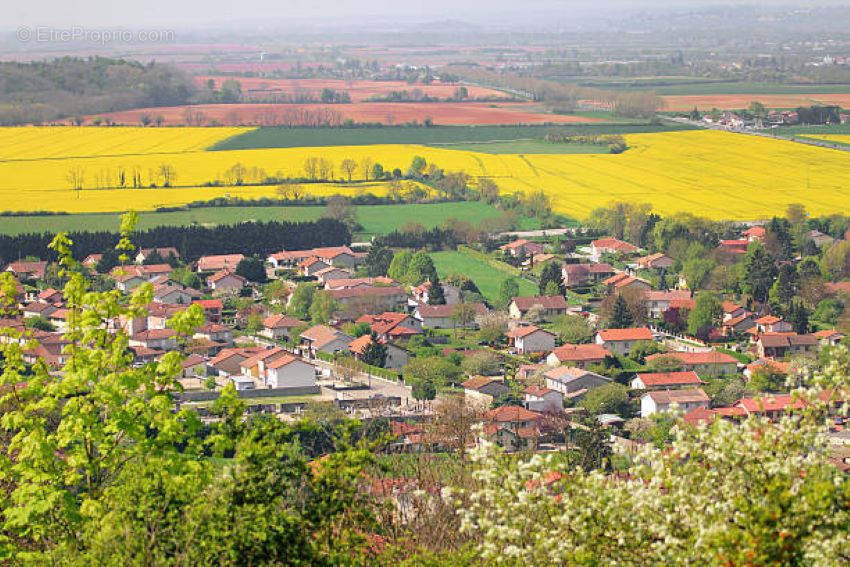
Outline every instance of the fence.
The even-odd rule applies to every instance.
[[[243,390],[237,391],[237,397],[245,399],[296,396],[316,395],[321,393],[320,386],[303,386],[301,387],[294,387],[265,389]],[[186,402],[195,402],[216,400],[219,396],[220,392],[211,390],[209,391],[188,391],[177,394],[176,397],[179,401]]]

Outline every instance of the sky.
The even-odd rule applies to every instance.
[[[776,1],[756,0],[40,0],[20,1],[8,0],[3,8],[3,20],[0,26],[6,28],[48,26],[66,27],[79,26],[106,26],[134,28],[169,25],[183,27],[232,26],[241,22],[275,24],[297,23],[305,20],[343,23],[366,19],[413,21],[459,19],[475,22],[508,22],[517,19],[545,21],[547,14],[556,13],[563,18],[573,14],[577,19],[588,15],[605,17],[625,8],[664,8],[711,4],[751,4],[774,5]],[[815,0],[799,0],[800,5],[810,5]]]

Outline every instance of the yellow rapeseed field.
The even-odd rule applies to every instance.
[[[275,187],[200,187],[208,182],[226,179],[226,171],[237,163],[244,165],[248,175],[303,176],[305,158],[316,157],[333,161],[338,179],[343,177],[339,164],[348,157],[358,162],[366,156],[382,164],[385,169],[406,168],[415,154],[447,170],[464,170],[473,176],[493,178],[505,192],[545,190],[557,211],[581,219],[595,207],[617,200],[650,203],[661,214],[685,211],[718,219],[759,219],[783,212],[789,203],[803,202],[812,214],[850,212],[850,154],[787,141],[715,131],[690,131],[626,136],[630,149],[623,154],[497,155],[410,145],[391,145],[241,150],[215,152],[201,151],[201,147],[234,133],[232,129],[181,129],[198,137],[183,144],[173,137],[148,143],[154,153],[142,151],[147,136],[158,136],[160,131],[180,133],[180,129],[138,129],[138,139],[125,140],[124,150],[114,153],[98,135],[111,136],[123,129],[97,128],[83,129],[67,128],[87,139],[78,153],[97,152],[95,157],[76,157],[71,149],[64,149],[67,159],[0,159],[0,210],[113,211],[131,208],[142,210],[228,195],[244,197],[275,196]],[[167,189],[96,189],[114,184],[119,170],[136,173],[146,186],[151,180],[160,185],[162,165],[172,168],[176,187]],[[344,185],[316,186],[304,185],[311,192],[354,194],[365,189]],[[0,156],[12,154],[15,136],[0,128]],[[69,178],[71,170],[83,174],[85,190],[73,192]],[[368,191],[380,195],[387,187],[377,185]],[[167,142],[182,150],[161,151]],[[202,143],[198,130],[210,136]]]

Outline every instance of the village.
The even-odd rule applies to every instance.
[[[451,441],[429,433],[429,423],[446,416],[438,408],[448,400],[507,451],[551,451],[564,441],[563,423],[601,431],[615,452],[629,453],[674,416],[693,426],[719,419],[737,421],[755,414],[776,418],[799,407],[789,386],[813,364],[823,348],[839,344],[846,336],[832,328],[800,333],[795,323],[727,295],[698,337],[687,334],[681,323],[698,307],[699,297],[689,289],[686,276],[674,272],[675,260],[614,237],[595,237],[566,253],[559,241],[567,231],[557,230],[533,237],[508,239],[489,253],[492,261],[518,267],[525,278],[534,278],[544,294],[519,296],[510,284],[502,285],[507,296],[499,306],[471,290],[468,280],[451,276],[440,280],[425,252],[404,252],[406,268],[421,270],[412,279],[393,263],[366,267],[378,253],[345,246],[280,251],[260,260],[239,254],[209,255],[184,264],[176,247],[141,249],[127,262],[99,275],[123,295],[149,287],[152,294],[144,316],[108,320],[109,330],[126,332],[135,367],[154,365],[168,351],[182,352],[182,372],[174,409],[193,408],[206,420],[218,419],[207,410],[225,388],[233,388],[252,413],[267,413],[292,422],[310,408],[326,407],[365,420],[384,419],[391,425],[396,452],[445,451]],[[4,327],[24,331],[22,342],[29,365],[40,361],[58,373],[65,363],[69,312],[61,291],[49,286],[50,268],[47,261],[25,260],[4,267],[17,281],[17,314],[1,321]],[[763,225],[743,225],[737,238],[718,241],[715,253],[733,257],[746,254],[751,243],[763,241],[768,231]],[[204,323],[187,337],[170,327],[173,315],[192,307],[203,312]],[[838,462],[847,467],[843,421],[837,417],[832,432]],[[833,238],[813,230],[808,235],[818,248],[833,244]],[[93,254],[81,263],[94,274],[102,265],[103,255]],[[833,294],[847,293],[846,282],[829,284]]]

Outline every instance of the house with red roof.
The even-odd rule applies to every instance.
[[[459,324],[451,318],[457,306],[448,304],[442,305],[438,305],[418,304],[414,310],[413,317],[419,320],[424,328],[441,329],[451,329]],[[476,319],[481,316],[485,315],[488,311],[487,307],[482,303],[468,303],[466,305],[472,308],[476,316],[467,323],[460,323],[460,326],[465,326],[469,328],[473,328],[477,327]]]
[[[489,411],[484,415],[485,424],[484,433],[507,451],[535,448],[541,432],[542,415],[519,406],[509,406],[500,407]]]
[[[645,280],[623,273],[619,273],[602,281],[602,285],[607,288],[608,293],[619,293],[626,290],[635,290],[641,292],[648,292],[651,288],[651,284]]]
[[[221,376],[230,376],[240,374],[242,370],[240,364],[245,360],[264,350],[264,347],[244,347],[242,348],[225,348],[208,361],[208,366],[215,371]]]
[[[793,331],[793,325],[790,323],[780,318],[773,315],[768,315],[758,318],[754,321],[758,333],[787,333]]]
[[[180,254],[176,247],[160,247],[156,248],[144,248],[140,249],[135,258],[135,262],[138,264],[143,264],[152,254],[156,253],[164,260],[168,260],[172,258],[176,260],[180,258]]]
[[[480,406],[489,407],[492,402],[497,398],[509,392],[510,389],[505,382],[504,377],[484,376],[472,376],[460,384],[464,391],[464,395],[467,401]]]
[[[758,415],[766,417],[770,419],[778,419],[786,413],[804,408],[806,404],[802,399],[795,399],[794,396],[785,394],[779,395],[766,394],[762,396],[754,398],[743,398],[734,403],[733,407],[743,411],[747,415]]]
[[[408,363],[410,356],[408,352],[403,348],[384,339],[378,339],[378,342],[386,347],[386,359],[384,363],[384,368],[400,369]],[[349,342],[348,347],[355,359],[359,360],[368,347],[372,344],[373,340],[371,334],[365,334]]]
[[[6,267],[5,271],[13,273],[18,280],[32,280],[43,279],[46,273],[47,261],[17,261],[9,263]]]
[[[741,255],[746,254],[750,241],[746,239],[728,239],[724,240],[721,240],[717,250],[722,253],[737,255]]]
[[[658,270],[662,269],[666,270],[671,268],[674,264],[674,260],[663,253],[660,252],[638,258],[636,262],[638,266],[644,269],[654,269]]]
[[[586,369],[592,365],[604,362],[605,358],[612,355],[611,351],[606,350],[603,346],[595,344],[570,344],[568,343],[554,349],[548,356],[546,360],[547,364],[551,366],[558,366],[563,365],[576,367]]]
[[[656,319],[661,319],[666,311],[672,308],[688,309],[692,308],[692,293],[688,290],[666,290],[660,291],[652,290],[648,290],[645,295],[648,317]]]
[[[353,273],[347,269],[332,266],[328,266],[315,272],[313,275],[323,287],[327,281],[343,279],[352,277]]]
[[[324,284],[324,288],[329,290],[340,289],[346,289],[360,287],[391,286],[399,285],[396,281],[391,278],[382,276],[378,277],[373,277],[355,278],[349,277],[338,279],[327,279]]]
[[[441,286],[446,305],[454,305],[461,302],[462,292],[460,288],[451,284],[441,283]],[[421,284],[411,288],[411,296],[414,301],[421,304],[429,304],[429,291],[431,286],[431,282],[427,280]]]
[[[265,366],[265,374],[263,378],[263,384],[269,388],[307,388],[316,386],[316,367],[299,357],[288,354],[270,361]]]
[[[173,350],[177,347],[176,332],[171,329],[149,329],[132,335],[129,339],[129,346],[141,346],[152,349],[163,351],[168,351]]]
[[[705,384],[694,371],[682,371],[680,372],[647,373],[637,374],[630,383],[631,389],[642,390],[673,389],[698,387]]]
[[[662,390],[655,390],[647,392],[640,398],[641,410],[641,417],[645,418],[657,413],[662,413],[671,411],[675,408],[683,412],[688,412],[696,408],[708,408],[710,403],[710,399],[706,393],[700,388],[690,388],[686,389]]]
[[[761,241],[765,238],[767,231],[764,226],[752,226],[742,232],[742,239],[745,239],[750,242],[757,241]]]
[[[736,303],[727,300],[722,302],[722,307],[724,314],[724,320],[730,319],[744,315],[749,313],[745,308],[741,306]]]
[[[223,270],[228,270],[235,271],[239,264],[245,257],[243,254],[225,254],[223,255],[214,255],[202,256],[197,263],[197,268],[198,272],[217,272]]]
[[[730,355],[716,351],[708,351],[704,352],[674,352],[653,354],[645,358],[648,365],[659,359],[664,359],[674,362],[685,370],[692,370],[700,376],[715,376],[733,374],[737,372],[738,360]]]
[[[371,287],[359,287],[343,289],[328,290],[329,295],[342,307],[342,315],[347,319],[354,319],[363,314],[379,313],[389,311],[400,311],[404,309],[407,303],[407,295],[401,286],[373,286]]]
[[[393,340],[405,340],[415,335],[421,334],[421,322],[410,315],[405,313],[393,312],[385,312],[378,314],[365,314],[355,320],[355,323],[364,323],[369,325],[371,332],[375,333],[379,338],[390,341]]]
[[[724,336],[728,336],[742,334],[755,329],[756,324],[751,314],[745,311],[743,314],[733,317],[725,318],[721,324],[721,328],[723,332]]]
[[[291,339],[291,331],[296,328],[305,325],[306,323],[293,317],[288,316],[284,314],[274,314],[263,319],[263,328],[259,334],[275,340],[287,340]]]
[[[518,326],[511,329],[506,333],[509,341],[509,345],[516,349],[517,354],[522,355],[534,353],[539,353],[552,351],[555,346],[556,335],[551,332],[533,325],[528,325],[524,326]]]
[[[198,304],[203,310],[206,320],[210,322],[221,322],[222,315],[223,303],[221,299],[204,299],[200,300],[194,300],[191,304]]]
[[[596,344],[601,346],[612,353],[620,355],[627,355],[636,344],[641,341],[653,341],[654,337],[651,330],[646,327],[640,327],[636,328],[614,329],[600,330],[596,335],[595,340]]]
[[[599,261],[603,254],[621,255],[623,256],[635,254],[641,251],[639,248],[629,243],[619,239],[611,237],[606,237],[599,239],[593,240],[590,245],[591,258],[595,261]]]
[[[325,325],[316,325],[306,330],[299,335],[303,354],[310,358],[315,358],[317,352],[322,352],[328,354],[332,354],[339,351],[348,352],[348,345],[352,342],[353,338],[340,331]]]
[[[822,346],[834,346],[840,343],[844,339],[846,335],[833,329],[828,330],[823,330],[813,333],[819,340]]]
[[[509,256],[516,258],[532,256],[536,254],[541,254],[544,249],[543,245],[538,243],[533,242],[526,239],[519,239],[499,247],[499,249]]]
[[[247,280],[243,277],[235,273],[225,269],[217,272],[207,278],[207,285],[214,295],[235,295],[240,293],[243,288],[247,285]]]
[[[606,263],[591,263],[589,264],[564,264],[562,267],[562,276],[564,284],[567,288],[586,286],[595,284],[609,277],[615,275],[616,271],[612,266]]]
[[[512,319],[521,319],[525,318],[530,310],[535,309],[539,311],[540,317],[544,320],[550,320],[561,315],[566,315],[568,306],[565,297],[558,295],[554,296],[545,296],[517,297],[512,300],[509,306],[509,314]]]
[[[582,397],[589,391],[612,382],[612,379],[590,371],[574,367],[564,366],[559,366],[546,371],[543,375],[545,382],[545,386],[562,394],[564,398],[574,400]]]

